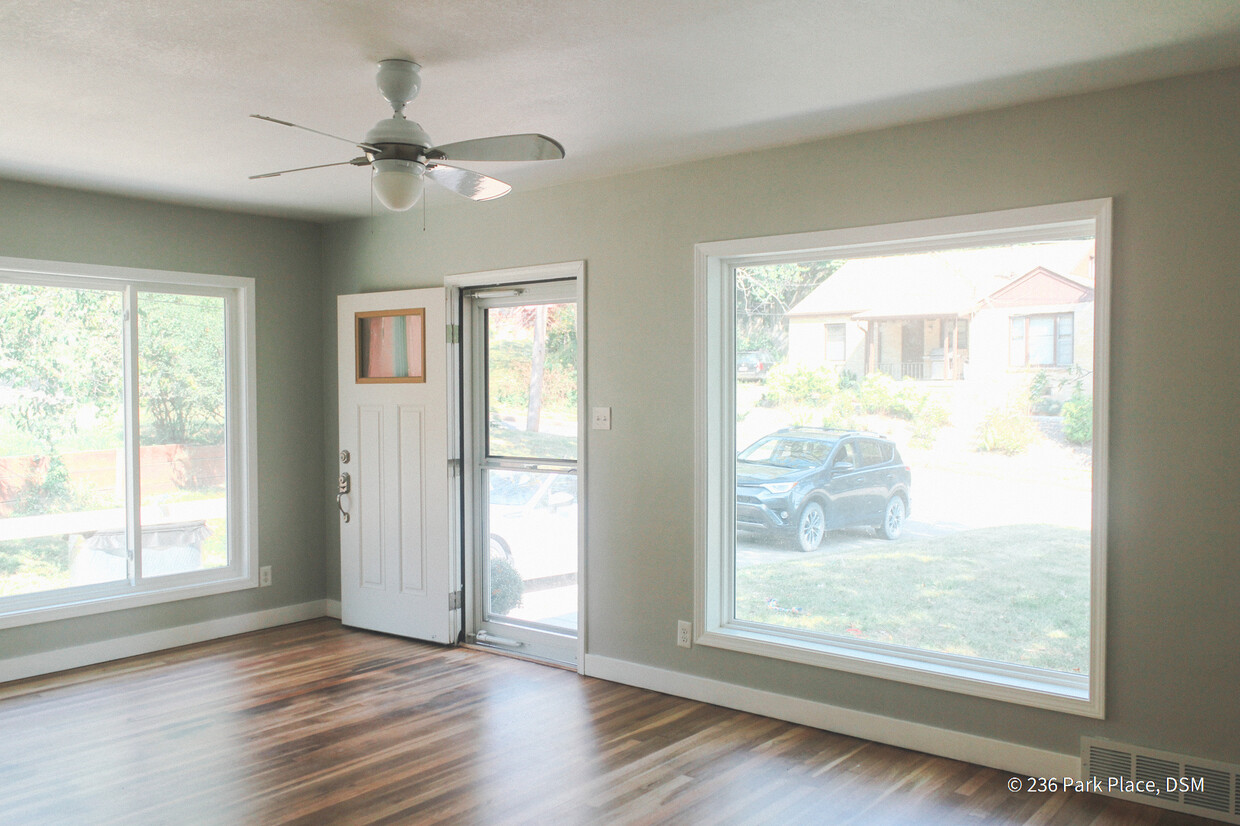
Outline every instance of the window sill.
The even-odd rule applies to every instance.
[[[697,644],[948,691],[1098,719],[1104,717],[1099,691],[1089,677],[852,639],[828,638],[758,624],[736,621],[707,631],[694,640]]]
[[[100,586],[85,588],[78,594],[72,596],[64,591],[54,591],[56,602],[41,603],[33,600],[0,613],[0,629],[61,620],[126,609],[230,592],[259,586],[257,572],[252,575],[221,575],[222,571],[211,571],[212,577],[204,581],[203,573],[187,575],[180,583],[160,583],[157,589],[137,590],[125,585]]]

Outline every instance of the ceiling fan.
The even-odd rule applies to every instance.
[[[562,145],[547,136],[531,133],[489,137],[435,146],[421,126],[405,117],[403,109],[419,92],[421,83],[419,63],[402,59],[380,60],[376,81],[380,91],[393,108],[393,117],[381,120],[367,133],[363,141],[355,141],[264,115],[250,115],[257,119],[299,129],[350,143],[361,149],[364,154],[351,160],[255,175],[251,179],[270,178],[293,172],[343,165],[372,166],[374,195],[391,211],[405,211],[421,198],[425,178],[465,197],[479,201],[501,197],[511,191],[511,186],[499,180],[446,162],[473,161],[530,161],[562,159],[565,154]]]

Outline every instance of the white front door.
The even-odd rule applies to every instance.
[[[339,475],[348,491],[339,497],[341,537],[341,608],[343,624],[441,643],[455,643],[460,625],[460,610],[449,606],[461,581],[454,548],[449,488],[448,363],[445,338],[445,289],[433,288],[342,296],[338,298]]]

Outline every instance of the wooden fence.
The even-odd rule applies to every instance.
[[[144,446],[139,449],[141,489],[144,498],[186,489],[222,488],[225,481],[225,445],[188,445],[172,444]],[[124,454],[121,449],[62,454],[72,487],[88,494],[98,494],[107,499],[124,500]],[[48,456],[12,456],[0,458],[0,517],[9,517],[23,488],[43,484],[48,468]]]

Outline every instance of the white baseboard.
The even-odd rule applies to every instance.
[[[328,600],[315,600],[307,602],[212,620],[33,654],[0,659],[0,683],[16,680],[172,648],[180,646],[329,615]]]
[[[340,600],[330,599],[325,600],[326,606],[326,616],[337,619],[341,619],[341,604]]]
[[[830,705],[602,656],[586,654],[582,671],[586,675],[865,739],[1034,777],[1080,778],[1080,755],[1061,753]]]

